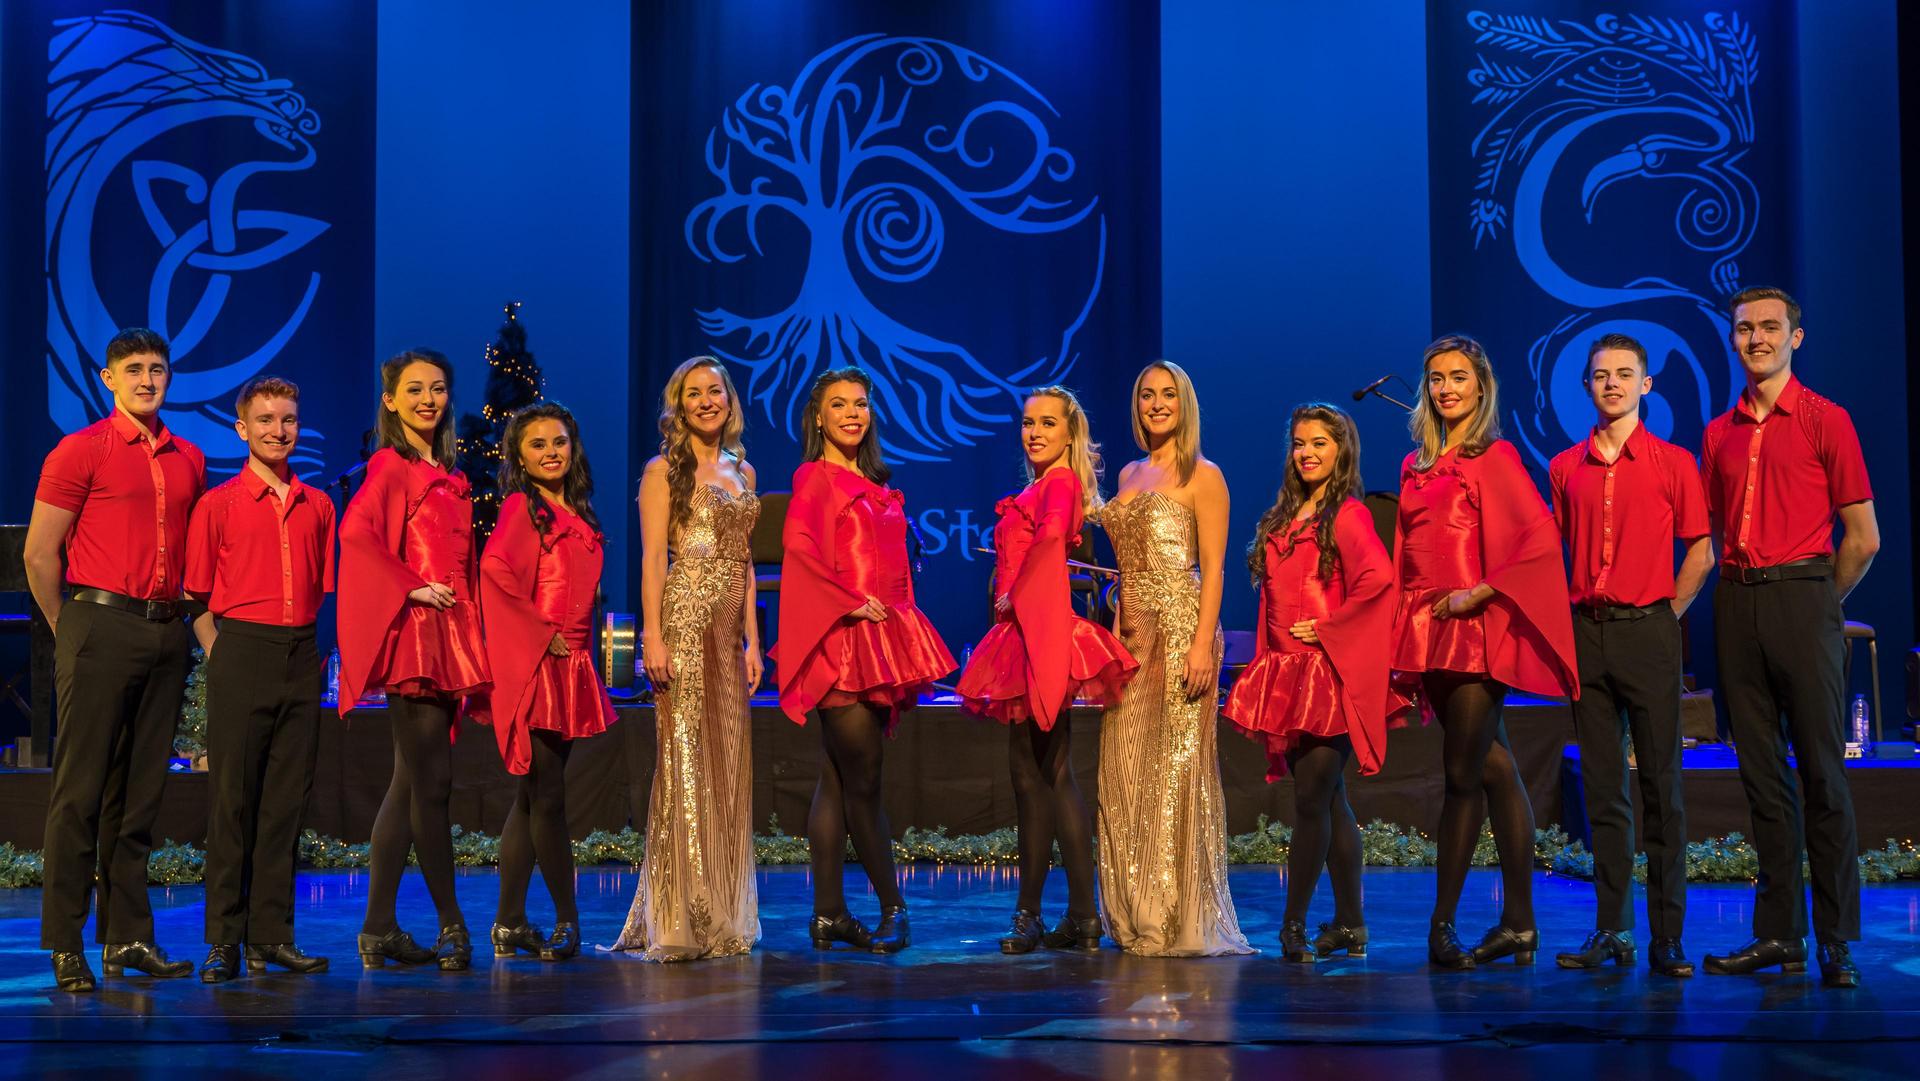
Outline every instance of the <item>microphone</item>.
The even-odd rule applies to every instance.
[[[1353,401],[1362,401],[1371,393],[1394,377],[1391,372],[1378,378],[1369,384],[1352,392]]]

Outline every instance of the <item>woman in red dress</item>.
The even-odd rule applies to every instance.
[[[1260,591],[1261,622],[1254,660],[1235,683],[1222,713],[1267,745],[1271,779],[1293,774],[1295,819],[1289,856],[1285,912],[1280,940],[1287,961],[1314,962],[1341,950],[1363,956],[1369,939],[1361,908],[1362,839],[1344,787],[1344,766],[1357,755],[1363,776],[1379,772],[1385,755],[1388,712],[1389,640],[1396,597],[1391,561],[1361,500],[1360,446],[1351,417],[1332,405],[1313,403],[1296,408],[1291,419],[1292,447],[1278,500],[1264,514],[1248,551],[1248,566]],[[1309,944],[1304,920],[1323,867],[1331,872],[1336,914]]]
[[[893,865],[890,834],[880,802],[883,735],[936,679],[957,667],[946,647],[914,602],[902,495],[884,484],[889,476],[873,422],[870,378],[857,367],[826,371],[815,380],[804,416],[804,463],[796,471],[783,534],[782,599],[775,650],[782,710],[798,724],[817,708],[825,754],[808,821],[814,888],[813,945],[825,949],[837,941],[878,952],[894,952],[910,944],[907,912]],[[882,906],[881,923],[870,931],[847,912],[843,893],[844,846],[848,835]]]
[[[490,682],[481,632],[468,480],[452,465],[455,451],[450,393],[452,368],[437,351],[418,349],[401,353],[381,366],[383,393],[376,423],[378,449],[367,465],[365,482],[342,515],[338,631],[341,661],[338,706],[343,718],[370,689],[385,688],[395,748],[392,780],[374,822],[369,863],[368,908],[357,946],[364,965],[417,964],[436,959],[442,971],[466,970],[471,960],[470,937],[457,904],[449,811],[452,783],[451,734],[468,696],[484,694]],[[440,932],[434,951],[420,947],[398,926],[394,902],[412,848],[439,916]]]
[[[567,960],[579,952],[580,938],[565,796],[565,772],[572,740],[599,734],[616,718],[595,666],[590,644],[591,624],[604,556],[604,539],[591,504],[592,476],[574,416],[559,403],[543,402],[515,412],[503,434],[499,489],[505,496],[479,567],[487,652],[493,678],[491,718],[505,766],[521,779],[500,840],[498,906],[490,937],[497,957],[524,951],[548,961]],[[527,919],[526,898],[536,860],[556,911],[552,937],[544,937]]]
[[[1108,630],[1072,613],[1067,559],[1088,514],[1098,508],[1099,456],[1084,412],[1071,390],[1053,385],[1033,391],[1025,403],[1021,428],[1028,487],[996,505],[1000,518],[994,534],[996,622],[980,642],[958,684],[958,694],[970,711],[1009,724],[1009,752],[1017,814],[1020,884],[1012,926],[999,944],[1006,954],[1028,953],[1038,945],[1099,947],[1100,931],[1096,906],[1091,821],[1070,763],[1070,705],[1079,698],[1101,706],[1114,699],[1139,665]],[[1045,932],[1039,908],[1057,837],[1068,884],[1067,914],[1055,931]]]
[[[1558,529],[1513,446],[1499,437],[1497,385],[1484,349],[1471,338],[1448,336],[1428,346],[1423,362],[1423,390],[1409,425],[1419,448],[1403,461],[1397,535],[1400,596],[1392,630],[1394,682],[1443,725],[1445,788],[1439,833],[1437,898],[1428,939],[1431,964],[1467,969],[1512,954],[1518,963],[1531,963],[1538,944],[1531,895],[1534,842],[1533,812],[1501,721],[1501,707],[1509,687],[1544,696],[1576,696],[1578,688],[1566,577]],[[1471,952],[1462,945],[1453,922],[1482,821],[1491,816],[1503,882],[1502,918]]]

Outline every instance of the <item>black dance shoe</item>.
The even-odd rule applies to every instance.
[[[419,965],[434,959],[434,952],[417,944],[408,933],[397,928],[382,935],[375,935],[363,932],[358,935],[357,943],[358,951],[365,968],[380,968],[389,960],[404,965]]]
[[[1562,969],[1593,969],[1601,967],[1610,961],[1621,966],[1630,966],[1635,962],[1636,948],[1629,931],[1595,930],[1577,951],[1556,953],[1556,964]]]
[[[1849,945],[1844,942],[1820,942],[1817,952],[1823,985],[1833,988],[1853,988],[1859,986],[1861,979],[1859,970],[1851,959]]]
[[[570,922],[557,923],[551,935],[539,951],[539,956],[542,961],[552,962],[568,960],[576,956],[580,948],[580,937],[576,923]]]
[[[871,933],[870,950],[875,953],[891,954],[907,948],[910,944],[910,929],[907,910],[905,905],[883,906],[880,922]]]
[[[156,978],[178,978],[191,975],[195,969],[190,961],[170,961],[163,949],[150,943],[136,942],[103,945],[102,958],[104,975],[121,976],[127,967]]]
[[[240,947],[236,944],[215,944],[210,947],[208,954],[200,969],[200,977],[203,983],[211,984],[225,982],[236,977],[240,970]]]
[[[82,952],[56,951],[50,956],[58,990],[73,993],[90,993],[96,989],[95,977]]]
[[[1498,923],[1484,935],[1481,943],[1472,950],[1472,957],[1476,965],[1484,965],[1511,955],[1517,965],[1530,965],[1534,962],[1538,941],[1537,930],[1519,931]]]
[[[495,957],[513,957],[518,950],[537,956],[546,940],[539,930],[528,923],[524,922],[510,928],[498,923],[492,925],[490,937]]]
[[[1319,960],[1317,953],[1307,940],[1304,920],[1285,920],[1278,936],[1284,960],[1290,962],[1311,964]]]
[[[1448,921],[1431,925],[1429,936],[1429,963],[1433,966],[1458,970],[1472,969],[1476,967],[1475,956],[1464,947],[1453,924]]]
[[[1100,950],[1103,929],[1098,917],[1078,918],[1065,914],[1056,925],[1042,937],[1042,944],[1048,948],[1094,952]]]
[[[1044,936],[1045,930],[1039,914],[1017,908],[1012,918],[1008,932],[1000,938],[999,945],[1004,954],[1024,954],[1032,952],[1039,946]]]
[[[869,930],[855,918],[844,911],[836,916],[813,915],[808,928],[813,947],[822,950],[832,949],[834,942],[842,942],[863,950],[870,948],[872,940]]]
[[[327,957],[305,955],[298,946],[290,943],[276,944],[257,944],[248,943],[245,953],[246,968],[249,974],[260,974],[266,972],[270,964],[284,969],[293,974],[306,975],[328,972],[330,963]]]
[[[1686,958],[1679,937],[1655,937],[1649,945],[1649,968],[1654,974],[1677,978],[1688,978],[1694,975],[1694,965]]]
[[[1782,972],[1795,973],[1806,971],[1806,950],[1804,939],[1762,939],[1756,938],[1731,953],[1724,955],[1709,954],[1705,957],[1704,967],[1707,974],[1730,975],[1748,975],[1763,969],[1778,966]]]
[[[461,923],[441,928],[434,953],[439,969],[445,972],[465,971],[471,966],[472,948],[468,929]]]
[[[1369,935],[1365,925],[1346,925],[1330,922],[1319,924],[1313,946],[1316,954],[1324,960],[1336,951],[1343,951],[1350,957],[1357,958],[1366,956]]]

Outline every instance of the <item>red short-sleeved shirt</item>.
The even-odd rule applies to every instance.
[[[193,510],[185,575],[186,589],[207,599],[213,615],[264,624],[299,627],[314,623],[324,594],[333,590],[335,581],[335,511],[330,499],[293,477],[285,502],[250,466],[232,479],[210,490]]]
[[[1653,435],[1642,423],[1630,434],[1613,463],[1606,462],[1590,438],[1556,455],[1549,467],[1553,509],[1571,557],[1570,593],[1574,604],[1643,607],[1674,597],[1674,543],[1708,536],[1711,526],[1695,459],[1686,451]]]
[[[1791,379],[1764,420],[1755,417],[1745,391],[1731,410],[1711,421],[1703,439],[1701,470],[1709,507],[1722,544],[1723,565],[1763,568],[1832,554],[1834,519],[1840,507],[1872,499],[1867,470],[1853,423],[1846,410]]]
[[[173,435],[162,423],[151,439],[137,421],[117,409],[106,418],[63,438],[45,460],[34,498],[78,515],[66,538],[67,580],[73,586],[98,588],[145,600],[172,600],[180,598],[191,509],[202,491],[205,457],[196,446]]]

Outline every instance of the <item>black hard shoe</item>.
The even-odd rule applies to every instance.
[[[1046,931],[1039,914],[1018,908],[1012,918],[1008,932],[999,939],[1001,951],[1006,954],[1024,954],[1032,952],[1040,945]]]
[[[1562,969],[1593,969],[1601,967],[1610,961],[1621,966],[1630,966],[1635,962],[1636,948],[1630,933],[1626,931],[1597,930],[1590,934],[1578,951],[1556,953],[1556,964]]]
[[[130,968],[156,978],[178,978],[191,975],[195,969],[190,961],[170,961],[163,949],[150,943],[136,941],[128,943],[106,944],[102,951],[103,973],[108,976],[121,976],[126,968]]]
[[[1318,961],[1319,957],[1313,947],[1308,943],[1304,921],[1298,920],[1285,920],[1278,936],[1284,960],[1290,962],[1311,964]]]
[[[910,946],[910,930],[907,910],[904,905],[883,906],[881,920],[871,933],[870,950],[876,953],[895,953]]]
[[[1082,919],[1066,915],[1052,929],[1043,935],[1042,944],[1051,949],[1062,949],[1092,952],[1100,950],[1103,931],[1101,923],[1097,916]]]
[[[215,944],[210,947],[208,954],[200,969],[200,977],[203,983],[211,984],[225,982],[236,977],[240,970],[240,947],[236,944]]]
[[[849,913],[843,912],[836,916],[814,915],[808,928],[813,947],[822,950],[832,949],[834,942],[842,942],[863,950],[870,948],[872,940],[869,930]]]
[[[1472,957],[1476,965],[1484,965],[1511,955],[1517,965],[1533,965],[1538,943],[1537,930],[1530,929],[1522,931],[1513,929],[1498,923],[1484,935],[1480,944],[1473,949]]]
[[[365,968],[380,968],[389,960],[404,965],[419,965],[434,959],[434,952],[419,945],[404,931],[397,928],[382,935],[375,935],[363,932],[358,935],[357,943],[358,951]]]
[[[1429,963],[1433,966],[1459,970],[1472,969],[1476,967],[1475,957],[1463,945],[1453,924],[1448,921],[1431,925],[1429,936]]]
[[[1366,955],[1369,936],[1365,925],[1347,925],[1331,922],[1319,924],[1317,935],[1313,943],[1313,949],[1320,958],[1325,959],[1335,952],[1343,951],[1350,957],[1362,957]]]
[[[1786,973],[1796,973],[1806,971],[1806,950],[1804,939],[1762,939],[1756,938],[1731,953],[1724,955],[1706,955],[1703,966],[1708,974],[1745,975],[1776,966]]]
[[[492,925],[490,937],[495,957],[512,957],[518,951],[537,956],[545,942],[545,938],[538,929],[525,921],[511,928],[498,923]]]
[[[568,960],[576,956],[580,948],[580,935],[576,924],[572,922],[564,922],[556,924],[552,934],[539,950],[539,956],[542,961],[552,962]]]
[[[257,944],[248,943],[245,953],[246,966],[249,974],[265,973],[270,964],[300,975],[318,974],[328,971],[330,963],[327,957],[306,955],[294,944]]]
[[[90,993],[96,989],[95,977],[87,962],[83,952],[73,951],[56,951],[50,956],[58,990],[74,993]]]
[[[1655,937],[1649,945],[1649,968],[1654,974],[1677,978],[1688,978],[1694,975],[1694,965],[1686,958],[1679,937]]]
[[[1861,979],[1859,970],[1851,959],[1849,945],[1844,942],[1821,942],[1818,947],[1817,955],[1824,985],[1833,988],[1853,988],[1859,986]]]
[[[445,972],[464,971],[471,966],[472,948],[468,929],[462,924],[455,924],[442,928],[436,943],[435,956],[439,968]]]

